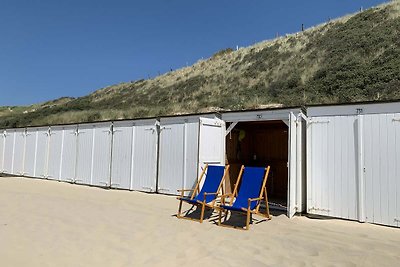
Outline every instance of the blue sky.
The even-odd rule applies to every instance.
[[[9,105],[24,105],[41,102],[64,96],[82,96],[108,85],[155,76],[159,73],[193,64],[199,59],[208,57],[220,50],[228,47],[245,46],[280,35],[299,31],[302,23],[307,27],[324,22],[328,19],[356,12],[360,7],[367,8],[385,2],[376,0],[309,0],[305,1],[229,0],[204,0],[200,1],[168,0],[127,1],[117,0],[67,0],[0,0],[0,106]]]

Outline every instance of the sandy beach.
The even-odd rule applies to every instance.
[[[290,219],[283,215],[274,216],[271,221],[255,221],[248,232],[220,227],[216,225],[216,213],[202,224],[176,218],[178,203],[175,197],[137,192],[104,189],[36,179],[0,177],[0,266],[171,266],[180,266],[184,265],[203,266],[207,264],[215,266],[398,266],[400,262],[400,229],[333,219],[313,219],[305,217],[297,217]]]

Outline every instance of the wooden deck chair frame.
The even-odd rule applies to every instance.
[[[223,176],[217,190],[217,192],[204,193],[204,200],[200,202],[199,200],[196,204],[192,204],[194,207],[194,205],[201,206],[201,212],[200,219],[191,218],[187,217],[181,215],[182,205],[183,200],[184,202],[184,193],[187,192],[192,192],[190,199],[193,200],[193,199],[196,195],[200,193],[200,184],[205,173],[208,168],[208,164],[206,164],[205,167],[202,172],[194,189],[182,189],[177,191],[181,193],[181,195],[176,199],[180,200],[179,209],[178,208],[177,218],[181,219],[185,219],[195,221],[202,223],[203,221],[205,209],[206,207],[212,209],[214,209],[219,192],[222,191],[222,196],[224,193],[223,188],[223,184],[228,173],[230,165],[226,165],[225,168]],[[205,202],[206,196],[208,195],[217,195],[217,197],[210,203]]]
[[[271,219],[269,211],[268,200],[266,186],[267,181],[270,169],[270,165],[265,169],[265,173],[259,197],[257,198],[248,198],[248,205],[247,209],[242,207],[242,212],[245,212],[246,218],[246,226],[245,228],[223,224],[221,223],[222,216],[222,212],[225,211],[225,219],[226,219],[229,211],[221,207],[216,207],[219,211],[218,225],[220,226],[238,229],[244,230],[248,230],[250,224],[251,214],[256,214],[269,220]],[[242,164],[238,177],[236,184],[235,182],[234,192],[230,194],[225,194],[221,196],[222,205],[225,205],[225,198],[229,197],[230,199],[229,205],[233,206],[232,205],[234,200],[238,193],[238,187],[243,174],[245,168]],[[260,205],[263,200],[266,206],[266,212],[262,213],[259,211]],[[250,210],[251,204],[254,200],[259,202],[253,210]]]

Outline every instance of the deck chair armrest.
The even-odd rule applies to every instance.
[[[259,201],[263,199],[263,197],[259,197],[261,198],[249,198],[248,201],[250,202]]]
[[[195,189],[179,189],[176,191],[180,192],[180,197],[176,198],[179,199],[184,197],[184,193],[186,192],[194,192],[194,190]],[[193,196],[193,194],[195,193],[192,193],[192,198]]]
[[[262,200],[264,198],[260,197],[258,198],[249,198],[248,201],[248,208],[249,210],[251,206],[251,202],[258,201]]]

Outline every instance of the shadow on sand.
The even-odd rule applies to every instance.
[[[238,212],[228,212],[226,215],[223,211],[222,216],[222,224],[230,226],[237,228],[244,228],[246,225],[246,213]],[[189,209],[182,212],[182,216],[188,219],[200,220],[201,208],[202,207],[194,206]],[[207,220],[213,224],[218,225],[218,219],[219,215],[218,210],[215,210],[207,208],[206,207],[204,215],[204,220]],[[251,214],[250,224],[256,225],[260,223],[267,222],[268,220],[260,216],[255,215]],[[270,211],[270,215],[275,216],[286,215],[286,211],[272,209]],[[261,213],[266,213],[265,209],[260,209]],[[172,217],[177,217],[177,214],[173,214]]]

